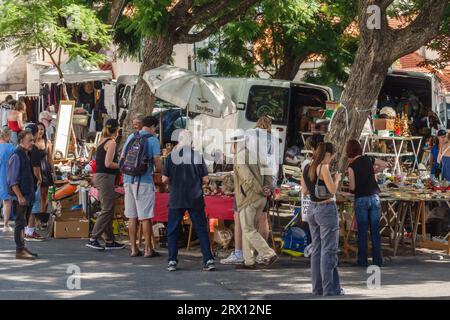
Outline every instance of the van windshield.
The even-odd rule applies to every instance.
[[[248,121],[256,122],[261,116],[266,115],[272,118],[273,124],[286,124],[287,118],[287,111],[289,100],[289,88],[274,87],[268,86],[251,86],[249,93],[248,106],[246,112],[246,116]]]

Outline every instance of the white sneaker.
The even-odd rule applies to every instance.
[[[226,265],[237,265],[242,264],[244,263],[244,259],[236,256],[234,250],[227,258],[223,259],[220,260],[220,263]]]
[[[1,230],[6,233],[7,232],[12,232],[15,230],[10,226],[6,226]]]
[[[255,262],[258,264],[264,264],[264,259],[259,255],[257,255],[256,259],[255,257]]]

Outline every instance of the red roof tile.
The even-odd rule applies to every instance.
[[[442,82],[447,92],[450,93],[450,72],[446,71],[447,68],[443,70],[438,70],[431,66],[422,65],[424,58],[415,52],[402,57],[394,65],[394,69],[399,70],[415,72],[426,73],[434,73]]]

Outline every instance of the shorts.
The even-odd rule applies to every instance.
[[[132,184],[128,183],[124,183],[125,199],[125,216],[130,219],[136,218],[140,221],[150,219],[154,217],[155,195],[155,188],[154,184],[140,183],[139,188],[139,195],[137,192],[138,183],[136,182]]]

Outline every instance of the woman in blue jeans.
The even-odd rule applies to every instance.
[[[374,166],[383,166],[384,162],[377,162],[368,156],[362,154],[362,148],[359,142],[355,140],[351,140],[347,142],[346,151],[350,163],[348,169],[350,190],[355,194],[355,214],[358,232],[358,252],[357,265],[363,267],[368,267],[368,244],[367,237],[369,227],[371,232],[373,265],[382,266],[382,260],[380,226],[381,208],[379,194],[380,190],[376,181]]]
[[[334,195],[336,194],[342,174],[337,173],[333,179],[329,169],[329,165],[335,154],[333,144],[321,142],[314,152],[312,162],[305,167],[304,173],[302,179],[302,191],[303,195],[310,195],[311,202],[307,212],[308,219],[312,240],[311,267],[312,283],[312,293],[315,295],[334,296],[343,294],[337,268],[338,264],[339,222],[338,212]],[[327,194],[316,194],[317,187],[325,189]]]

